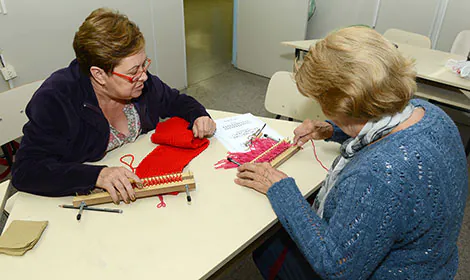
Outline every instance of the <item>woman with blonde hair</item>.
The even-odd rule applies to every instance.
[[[310,140],[334,141],[341,144],[340,155],[333,163],[312,206],[304,199],[292,178],[266,164],[246,164],[239,167],[235,182],[266,194],[285,231],[276,235],[255,251],[253,258],[266,279],[377,279],[453,279],[458,267],[457,240],[462,222],[468,187],[467,163],[461,139],[454,123],[442,110],[426,101],[411,99],[416,87],[413,63],[402,56],[397,48],[372,29],[361,27],[352,27],[333,32],[310,49],[295,77],[300,93],[319,102],[329,122],[306,120],[294,131],[296,143],[300,146]]]
[[[151,61],[147,56],[145,50],[145,39],[138,26],[124,15],[109,9],[101,8],[92,12],[81,25],[74,38],[73,45],[76,57],[67,68],[61,69],[52,74],[39,88],[28,105],[26,111],[29,121],[23,128],[24,136],[14,164],[12,184],[19,190],[46,196],[59,196],[88,193],[96,187],[108,191],[116,204],[119,202],[118,193],[127,204],[136,197],[130,181],[141,182],[137,175],[122,167],[112,167],[84,164],[99,160],[109,151],[127,143],[135,141],[139,135],[154,129],[160,118],[176,116],[186,119],[195,136],[200,138],[212,135],[215,129],[215,122],[211,119],[203,106],[194,99],[171,88],[157,77],[148,72]]]

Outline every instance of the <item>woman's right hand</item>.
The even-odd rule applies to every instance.
[[[329,138],[333,135],[333,127],[330,123],[322,121],[315,120],[311,120],[307,119],[299,126],[294,130],[294,144],[300,147],[308,141],[311,140],[323,140]]]
[[[142,183],[139,177],[132,172],[127,169],[123,167],[104,167],[101,171],[96,182],[96,187],[106,190],[110,195],[112,199],[115,204],[119,204],[119,200],[118,192],[122,199],[126,203],[130,203],[130,200],[135,201],[135,192],[133,189],[131,182],[136,183],[138,187],[142,187]]]

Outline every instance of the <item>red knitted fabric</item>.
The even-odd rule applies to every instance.
[[[202,139],[194,138],[192,131],[187,128],[189,124],[186,120],[176,117],[174,117],[166,121],[158,124],[154,133],[151,137],[152,142],[160,145],[144,158],[136,169],[136,175],[142,178],[162,175],[170,173],[175,173],[182,172],[184,167],[195,157],[207,148],[209,144],[209,140],[205,138]]]

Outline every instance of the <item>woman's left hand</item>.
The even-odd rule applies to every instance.
[[[193,130],[194,137],[198,138],[202,138],[206,136],[212,136],[214,133],[216,128],[216,124],[210,117],[206,116],[202,116],[202,117],[197,118],[194,122],[192,130]]]
[[[247,163],[238,167],[237,179],[235,179],[235,183],[239,185],[251,188],[266,195],[269,189],[274,183],[278,182],[283,179],[288,177],[286,174],[274,168],[268,163]]]

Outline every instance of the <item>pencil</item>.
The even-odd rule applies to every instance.
[[[100,208],[87,206],[85,206],[84,205],[83,210],[96,211],[104,212],[117,213],[123,213],[123,211],[124,210],[120,209]],[[71,205],[59,205],[60,208],[75,209],[80,209],[80,207],[78,207]]]
[[[233,163],[237,165],[237,166],[241,166],[241,163],[238,162],[229,157],[227,157],[227,159],[228,161]]]

